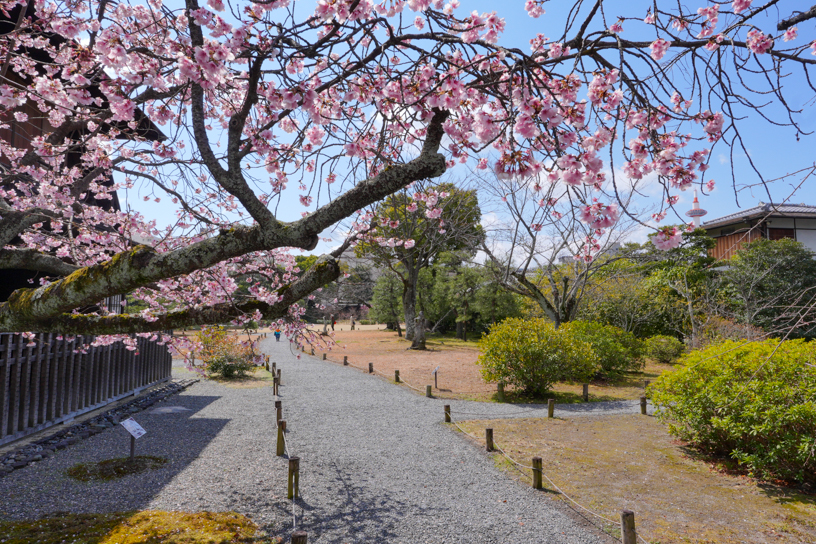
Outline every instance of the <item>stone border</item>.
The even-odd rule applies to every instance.
[[[132,415],[141,411],[170,396],[180,392],[199,381],[198,379],[185,379],[171,382],[129,402],[82,422],[71,426],[34,442],[24,445],[20,449],[7,452],[0,460],[0,479],[15,470],[23,468],[39,461],[51,455],[56,451],[65,449],[81,440],[99,433],[118,424],[121,420],[126,419]]]

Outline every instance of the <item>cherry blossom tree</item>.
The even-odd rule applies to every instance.
[[[612,17],[603,2],[577,2],[561,34],[532,37],[530,51],[500,46],[506,22],[497,13],[466,12],[456,0],[317,0],[314,12],[304,15],[288,0],[232,2],[188,0],[178,8],[158,0],[109,2],[105,0],[0,0],[4,22],[0,45],[0,128],[12,131],[36,123],[42,132],[21,143],[7,137],[0,145],[3,166],[0,200],[0,268],[37,271],[42,285],[18,290],[0,306],[0,330],[87,334],[134,343],[126,334],[150,334],[187,325],[256,319],[298,321],[296,302],[339,276],[338,253],[323,255],[307,273],[297,277],[288,248],[315,249],[322,232],[346,220],[353,226],[349,243],[370,224],[355,213],[416,181],[436,178],[458,163],[489,169],[503,177],[545,176],[548,183],[605,187],[594,200],[574,201],[575,214],[591,223],[627,210],[616,200],[619,168],[632,181],[654,173],[669,199],[685,188],[712,185],[704,177],[710,146],[721,140],[740,146],[739,118],[746,109],[761,117],[766,102],[781,104],[785,123],[800,130],[778,80],[791,69],[810,74],[816,45],[798,29],[816,14],[794,12],[790,1],[755,4],[750,0],[682,6]],[[160,226],[134,211],[90,205],[115,198],[115,191],[142,191],[146,205],[170,206],[173,221]],[[110,296],[125,295],[146,305],[141,313],[115,313],[99,304]],[[292,192],[305,208],[300,219],[283,220]],[[531,17],[544,17],[544,0],[526,1]],[[250,282],[246,295],[236,293],[238,274]],[[683,64],[689,78],[672,78],[672,71]],[[666,231],[666,247],[674,245],[680,234]],[[150,122],[163,132],[159,137],[143,127]]]

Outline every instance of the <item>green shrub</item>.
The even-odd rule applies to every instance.
[[[684,344],[673,336],[657,335],[646,339],[644,342],[644,349],[643,353],[646,357],[650,358],[659,363],[670,364],[676,362],[679,357],[683,354],[684,348]]]
[[[572,330],[557,330],[545,319],[529,319],[511,318],[491,327],[490,332],[479,341],[481,354],[478,360],[484,380],[499,381],[512,385],[530,395],[543,396],[556,381],[586,381],[594,372],[596,365],[596,356],[590,345],[579,338]]]
[[[800,340],[781,342],[768,340],[763,342],[745,344],[729,341],[690,353],[682,358],[680,368],[675,372],[663,374],[651,387],[652,400],[659,408],[659,417],[668,422],[670,432],[707,453],[732,457],[758,477],[776,477],[800,481],[813,480],[816,469],[816,357],[813,344]]]
[[[617,376],[626,371],[640,370],[643,366],[642,356],[642,342],[632,334],[620,328],[595,322],[579,321],[564,323],[561,328],[564,332],[569,331],[592,346],[597,358],[596,375],[608,377]]]

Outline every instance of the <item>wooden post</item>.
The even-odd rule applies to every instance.
[[[323,361],[327,360],[327,354],[325,353],[323,353],[322,358]]]
[[[348,366],[348,356],[344,356],[343,359],[343,364],[344,366]]]
[[[301,346],[302,353],[305,353],[305,346]]]
[[[291,544],[307,544],[307,533],[304,531],[296,531],[292,533]]]
[[[395,370],[395,381],[396,383],[400,383],[400,372],[399,370]]]
[[[278,385],[282,385],[281,372],[281,368],[277,369],[277,377]]]
[[[277,370],[276,366],[276,362],[272,362],[271,365],[271,370],[273,374],[276,374]]]
[[[623,510],[621,513],[621,531],[623,544],[637,544],[637,536],[635,526],[634,512],[627,510]]]
[[[554,418],[555,399],[550,398],[552,399],[548,399],[548,418]]]
[[[649,386],[651,382],[649,381],[651,380],[645,380],[644,383],[644,389],[648,389]]]
[[[542,459],[539,457],[532,457],[533,483],[533,488],[539,490],[543,488],[542,479]]]
[[[588,402],[588,384],[583,384],[583,389],[582,393],[583,399],[584,402]]]
[[[287,499],[300,499],[299,490],[299,457],[291,457],[289,460],[288,486]]]
[[[135,445],[136,441],[135,437],[131,435],[130,440],[130,462],[134,462],[135,460]]]
[[[647,412],[647,399],[645,396],[641,396],[640,398],[640,402],[641,414],[646,416]]]
[[[444,405],[445,422],[447,423],[451,423],[450,406],[451,405]]]
[[[313,356],[315,355],[314,348],[314,347],[309,348],[311,349],[311,355]]]
[[[497,397],[499,402],[505,402],[504,384],[503,382],[499,382],[497,386]]]
[[[276,422],[279,422],[282,418],[282,401],[278,400],[274,402],[274,404],[276,411]]]
[[[485,441],[486,451],[490,452],[494,451],[493,432],[493,428],[485,428]]]
[[[368,371],[370,374],[374,372],[373,366],[373,362],[369,362],[368,365]]]
[[[438,390],[438,382],[437,380],[438,376],[438,372],[434,372],[434,388]]]
[[[270,366],[268,360],[267,360],[265,364],[265,368],[267,372],[268,371],[270,370]]]
[[[432,386],[430,385],[426,385],[426,397],[431,398],[432,396]]]
[[[286,427],[286,420],[280,420],[277,422],[278,426],[277,445],[276,452],[277,456],[284,456],[285,452],[285,442],[284,435]]]

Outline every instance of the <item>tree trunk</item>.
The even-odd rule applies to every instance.
[[[405,338],[409,340],[413,340],[415,333],[416,305],[417,293],[418,271],[409,270],[408,280],[403,285],[403,302],[405,329],[406,331]]]
[[[464,323],[462,322],[456,322],[456,338],[459,339],[464,339]]]

